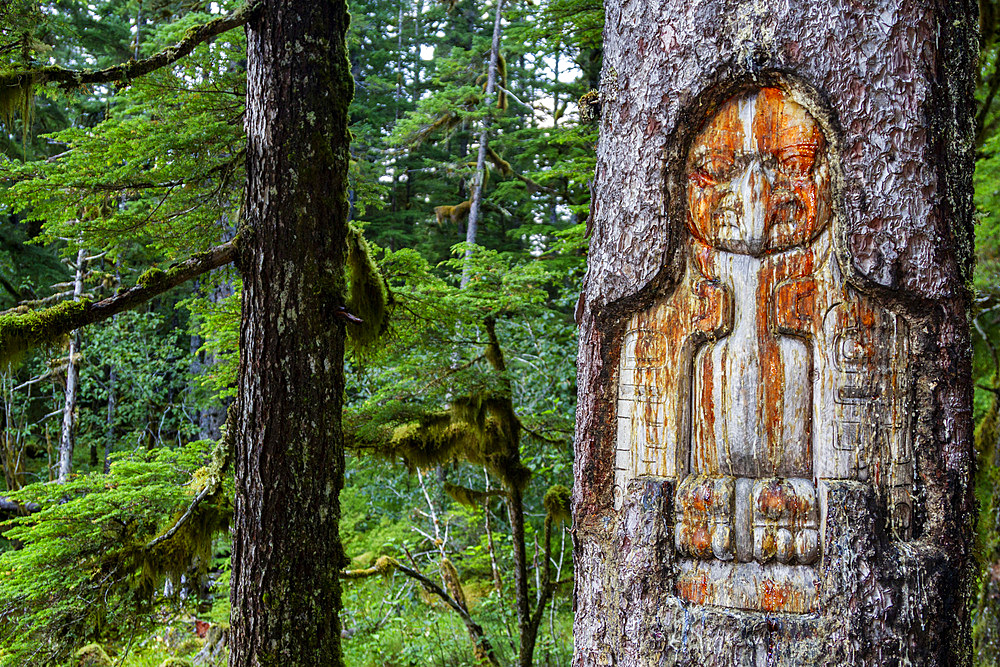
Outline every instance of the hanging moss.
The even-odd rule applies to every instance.
[[[155,586],[164,575],[177,578],[193,569],[200,573],[205,571],[211,562],[212,544],[215,536],[228,529],[234,511],[231,498],[226,492],[224,483],[227,471],[233,456],[233,437],[236,415],[234,407],[230,407],[223,434],[212,451],[208,464],[194,472],[191,487],[196,499],[193,505],[183,511],[177,512],[162,535],[175,531],[164,539],[158,537],[143,546],[139,555],[140,565],[138,569],[142,587]]]
[[[503,482],[506,488],[523,489],[530,479],[531,471],[519,461],[519,438],[520,424],[515,414],[509,396],[483,393],[454,399],[448,410],[424,414],[418,419],[396,427],[387,442],[376,448],[377,452],[389,458],[401,457],[409,469],[424,469],[462,458],[476,465],[483,465]]]
[[[568,522],[571,518],[571,494],[570,489],[562,485],[553,485],[546,493],[543,500],[543,504],[546,510],[547,516],[554,521],[561,521]]]
[[[492,147],[487,147],[487,153],[489,158],[504,176],[511,176],[513,173],[513,169],[510,163],[505,160],[496,153]]]
[[[418,146],[432,135],[439,129],[446,132],[461,124],[464,119],[459,115],[449,110],[446,111],[431,123],[410,134],[405,142],[414,146]]]
[[[12,133],[16,118],[20,116],[22,124],[22,141],[26,143],[33,117],[34,103],[34,92],[37,78],[32,74],[21,73],[15,74],[0,75],[0,120]]]
[[[434,207],[437,225],[442,225],[445,218],[450,219],[453,224],[458,224],[467,217],[471,209],[471,200],[466,200],[456,205],[446,205]]]
[[[440,565],[440,569],[445,586],[452,598],[464,609],[468,610],[467,602],[458,572],[451,560],[447,558],[442,558]]]
[[[501,88],[498,95],[497,107],[502,110],[508,109],[508,96],[505,90],[508,86],[507,65],[506,60],[502,53],[498,53],[497,72],[497,77],[501,82]]]
[[[83,324],[83,316],[92,303],[88,299],[77,301],[68,301],[45,309],[0,316],[0,369],[14,362],[28,350],[34,347],[53,343],[59,339],[68,331],[78,327],[75,323]]]
[[[387,330],[389,318],[394,301],[387,285],[373,258],[370,246],[358,228],[350,224],[347,236],[348,251],[347,266],[349,277],[349,292],[346,307],[349,312],[362,320],[361,324],[353,325],[348,328],[351,344],[357,353],[377,341]]]
[[[444,492],[457,502],[468,507],[479,508],[490,498],[498,495],[502,495],[502,492],[496,490],[486,491],[480,491],[446,482],[444,482]]]
[[[365,578],[378,575],[387,576],[393,572],[398,566],[398,562],[394,559],[388,556],[383,555],[378,558],[373,566],[369,568],[350,570],[342,570],[339,576],[343,579],[356,579]]]

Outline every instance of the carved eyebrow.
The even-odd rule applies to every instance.
[[[779,146],[776,150],[776,152],[782,152],[799,151],[816,153],[819,148],[819,142],[803,142],[801,143]]]

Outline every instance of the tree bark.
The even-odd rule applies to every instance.
[[[973,79],[977,50],[976,4],[889,0],[875,4],[717,0],[703,2],[610,0],[606,5],[605,53],[588,274],[577,312],[580,330],[574,500],[575,572],[575,665],[968,665],[973,532],[969,306],[972,259]]]
[[[75,437],[75,412],[76,408],[79,365],[79,350],[81,342],[80,330],[74,330],[70,336],[69,355],[66,376],[65,399],[59,453],[59,460],[58,483],[65,483],[71,471]],[[83,289],[83,277],[85,272],[86,250],[81,248],[78,252],[75,268],[75,275],[73,297],[74,301],[80,301]]]
[[[235,467],[236,491],[232,589],[231,667],[341,665],[338,571],[346,564],[339,536],[339,492],[343,483],[344,460],[341,421],[343,378],[344,324],[335,312],[343,303],[346,246],[348,143],[347,111],[353,90],[345,44],[348,15],[343,1],[271,0],[248,25],[247,174],[247,238],[240,251],[239,264],[244,283]]]

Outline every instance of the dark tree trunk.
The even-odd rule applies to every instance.
[[[343,304],[348,154],[347,110],[353,91],[344,39],[349,18],[344,1],[270,0],[248,25],[247,185],[247,228],[241,232],[239,262],[244,284],[235,468],[236,478],[235,532],[233,557],[231,667],[341,665],[338,573],[345,563],[338,531],[344,463],[341,423],[344,327],[335,314]]]
[[[973,529],[970,350],[967,316],[972,258],[973,78],[977,49],[975,3],[886,0],[878,3],[608,0],[601,91],[601,128],[591,221],[589,271],[578,309],[580,339],[574,493],[576,665],[968,665]]]

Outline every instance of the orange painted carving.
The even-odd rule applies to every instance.
[[[906,323],[845,282],[832,248],[833,188],[830,146],[817,120],[784,90],[768,87],[734,97],[719,106],[695,135],[685,160],[687,260],[681,281],[627,323],[620,364],[615,499],[620,504],[628,479],[647,475],[676,479],[674,541],[684,572],[678,580],[678,595],[693,602],[767,611],[804,612],[816,609],[819,579],[814,567],[822,553],[818,480],[855,479],[891,488],[891,497],[903,502],[893,513],[908,527],[907,491],[913,472],[907,424]]]

